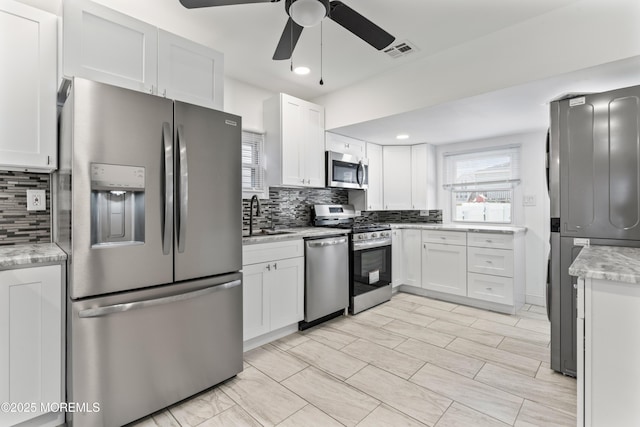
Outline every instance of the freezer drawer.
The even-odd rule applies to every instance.
[[[67,384],[69,402],[100,403],[100,412],[74,413],[68,421],[70,426],[104,427],[121,426],[190,396],[225,380],[242,371],[242,299],[241,272],[218,277],[69,303],[68,318],[69,330]]]

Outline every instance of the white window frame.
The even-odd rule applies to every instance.
[[[268,197],[268,188],[266,184],[265,163],[264,133],[251,130],[243,129],[242,134],[242,144],[251,143],[256,143],[256,148],[258,151],[257,157],[258,161],[250,164],[243,161],[241,167],[244,172],[244,168],[249,168],[255,171],[261,186],[257,187],[245,187],[243,181],[242,192],[242,198],[251,198],[254,194],[263,199]],[[247,138],[255,139],[253,138],[259,137],[260,141],[248,141]]]
[[[445,166],[444,177],[445,183],[443,187],[450,192],[451,221],[461,223],[502,224],[513,224],[515,215],[515,202],[517,194],[515,187],[520,183],[520,161],[521,147],[518,145],[514,146],[505,146],[491,147],[473,150],[451,153],[444,153],[443,164]],[[457,205],[458,203],[456,195],[460,193],[473,192],[483,193],[505,191],[510,193],[509,221],[495,221],[472,219],[457,219]],[[511,161],[509,177],[469,181],[457,181],[452,171],[450,170],[458,159],[475,155],[486,157],[493,151],[498,155],[504,155],[508,153],[512,157]]]

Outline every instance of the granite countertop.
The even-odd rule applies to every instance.
[[[31,264],[63,262],[67,259],[67,254],[54,243],[42,243],[40,244],[24,244],[5,246],[0,246],[0,269],[4,269],[19,266],[27,266]]]
[[[255,235],[250,237],[245,235],[243,238],[243,245],[266,243],[281,241],[301,239],[311,237],[319,237],[340,234],[347,234],[351,231],[347,229],[320,227],[296,227],[294,228],[286,228],[276,230],[288,232],[284,234],[266,235]]]
[[[527,228],[520,226],[479,225],[475,224],[442,224],[408,223],[400,223],[396,224],[391,224],[392,229],[393,228],[399,229],[406,228],[432,230],[457,231],[480,232],[493,233],[517,234],[516,233],[526,232]]]
[[[569,268],[569,274],[575,276],[586,278],[601,279],[631,283],[640,283],[640,248],[608,246],[592,246],[583,248]]]

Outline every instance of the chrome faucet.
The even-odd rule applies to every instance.
[[[250,202],[250,215],[249,232],[249,236],[253,236],[253,211],[254,199],[256,203],[256,216],[261,216],[261,206],[257,195],[253,195]]]

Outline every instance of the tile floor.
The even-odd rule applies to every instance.
[[[297,333],[245,353],[245,369],[236,378],[136,423],[135,427],[238,426],[417,426],[456,427],[469,426],[575,426],[576,381],[549,370],[549,325],[543,308],[527,305],[514,317],[399,292],[390,302],[354,316],[339,318],[301,333]]]

